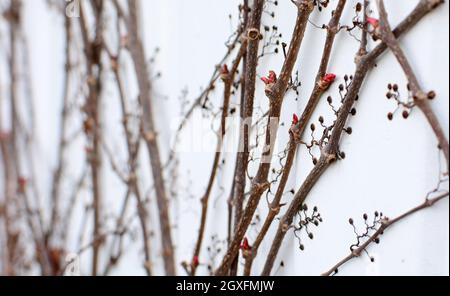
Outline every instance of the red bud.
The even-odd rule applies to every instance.
[[[223,75],[227,75],[229,74],[229,70],[227,65],[225,64],[224,64],[221,69],[221,74]]]
[[[336,79],[337,76],[335,74],[329,73],[330,74],[326,74],[323,78],[323,81],[329,84],[333,83]]]
[[[243,243],[242,242],[241,248],[243,251],[247,251],[251,249],[251,247],[250,246],[247,238],[244,238]]]
[[[199,258],[198,256],[194,256],[192,261],[192,265],[195,267],[198,267],[199,265]]]
[[[324,91],[327,90],[336,79],[337,76],[336,75],[332,73],[328,73],[323,77],[319,83],[319,85],[320,89]]]
[[[295,114],[293,114],[293,119],[292,123],[293,125],[297,125],[299,121],[299,119],[297,115]]]

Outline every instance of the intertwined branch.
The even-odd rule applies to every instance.
[[[385,43],[379,45],[370,52],[361,56],[361,51],[358,52],[357,65],[352,83],[339,112],[327,145],[322,151],[322,155],[313,169],[306,178],[302,185],[295,195],[286,212],[282,218],[274,238],[263,270],[262,275],[269,275],[273,267],[277,255],[286,234],[289,230],[295,215],[307,198],[312,189],[317,183],[328,169],[338,160],[339,150],[339,143],[345,131],[344,127],[347,121],[355,102],[359,96],[359,93],[368,73],[382,53],[386,52],[387,46]],[[422,19],[427,14],[437,7],[436,1],[428,0],[421,0],[415,8],[398,26],[393,32],[397,38],[404,34]]]
[[[304,232],[313,240],[312,228],[323,222],[317,206],[309,211],[305,202],[314,188],[326,183],[326,173],[346,157],[340,146],[344,136],[353,132],[347,125],[351,116],[356,114],[355,105],[372,69],[386,51],[392,52],[408,80],[409,101],[401,101],[398,85],[389,85],[388,98],[394,98],[406,119],[414,106],[421,110],[437,140],[440,154],[445,158],[446,168],[436,189],[430,192],[422,203],[393,219],[376,212],[373,225],[364,214],[366,231],[360,234],[350,219],[358,239],[348,254],[322,275],[335,275],[347,263],[361,256],[392,227],[448,198],[448,190],[440,186],[448,181],[449,157],[446,130],[440,123],[431,103],[439,95],[422,87],[411,62],[399,39],[444,2],[440,0],[421,0],[393,31],[383,1],[377,0],[379,19],[371,17],[371,0],[356,1],[351,25],[343,22],[351,4],[346,0],[291,0],[287,6],[297,12],[289,42],[282,42],[285,37],[276,25],[269,26],[265,17],[277,19],[272,9],[279,1],[243,0],[239,8],[239,20],[225,44],[226,50],[200,94],[194,98],[174,132],[175,140],[171,147],[161,146],[160,138],[168,129],[159,129],[156,119],[155,65],[145,46],[139,0],[95,0],[64,3],[47,0],[48,5],[62,17],[65,37],[63,83],[61,98],[60,123],[56,140],[55,166],[50,173],[51,184],[42,185],[43,177],[34,164],[38,156],[35,140],[33,96],[26,37],[23,27],[24,0],[8,0],[1,4],[0,27],[4,25],[6,34],[0,36],[0,44],[8,44],[7,49],[0,48],[0,60],[5,62],[5,71],[0,71],[0,156],[1,164],[0,233],[0,274],[15,275],[31,273],[38,267],[42,275],[57,275],[75,273],[74,258],[89,253],[89,273],[93,275],[110,275],[121,265],[129,243],[138,237],[143,259],[141,267],[149,277],[163,270],[165,275],[176,275],[180,266],[191,277],[200,273],[199,267],[207,264],[209,275],[234,276],[240,273],[247,276],[257,273],[271,275],[284,240],[290,232],[299,240],[301,251],[305,247],[301,240]],[[213,118],[220,119],[214,156],[211,167],[200,180],[205,182],[205,190],[193,196],[200,200],[201,211],[188,261],[177,261],[177,241],[173,234],[177,219],[172,220],[171,202],[178,199],[184,189],[177,187],[178,167],[177,146],[185,127],[197,108],[212,114],[212,106],[220,109]],[[294,72],[302,47],[307,46],[304,33],[310,28],[325,35],[319,67],[303,110],[293,115],[285,148],[279,155],[275,154],[275,142],[281,140],[282,112],[291,91],[300,99],[304,68]],[[356,66],[353,74],[344,76],[339,88],[340,102],[336,106],[331,96],[324,101],[324,96],[339,78],[330,67],[338,34],[348,34],[359,42],[354,59]],[[225,164],[224,142],[229,136],[227,118],[238,112],[241,125],[231,184],[220,184],[220,171]],[[226,239],[214,234],[208,241],[210,224],[215,223],[212,200],[217,185],[227,197]],[[257,113],[260,66],[270,54],[284,55],[282,68],[262,76],[268,109],[256,120]],[[290,191],[293,197],[286,202],[287,185],[293,174],[304,146],[312,157],[314,166],[298,189]],[[122,154],[109,146],[114,139],[107,123],[109,116],[103,109],[111,104],[118,106],[120,142],[124,149]],[[105,187],[110,177],[108,169],[124,189],[111,208]],[[322,115],[319,119],[320,127],[310,122],[322,100],[331,107],[334,116],[330,124]],[[327,24],[318,27],[311,19],[313,12],[330,14]],[[80,170],[73,176],[72,158],[78,161],[78,156],[84,157]],[[162,267],[156,266],[154,245],[160,244]],[[253,265],[258,258],[265,261],[263,269],[256,271]],[[262,155],[255,155],[254,139],[258,148],[262,146]],[[255,135],[255,127],[265,123],[263,131]],[[159,224],[158,235],[153,235],[154,220]],[[151,173],[151,180],[144,180],[143,169]],[[266,205],[268,211],[262,218],[258,212]],[[262,248],[264,241],[270,245],[268,252]],[[138,94],[134,99],[131,94],[134,85]],[[370,51],[371,36],[377,43]],[[262,196],[267,196],[267,204],[260,203]],[[213,93],[220,97],[216,107]],[[155,209],[150,201],[155,195]],[[305,132],[312,131],[310,141]],[[320,157],[313,154],[320,149]],[[149,213],[158,213],[155,219]],[[323,133],[317,138],[319,128]]]

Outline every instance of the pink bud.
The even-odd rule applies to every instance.
[[[271,83],[275,83],[277,80],[277,76],[275,72],[273,71],[269,71],[269,80],[273,82]]]
[[[277,82],[277,76],[275,72],[273,71],[269,71],[269,73],[268,77],[262,77],[261,80],[267,85],[273,84]]]
[[[371,17],[367,17],[367,23],[371,25],[372,27],[376,29],[377,28],[379,27],[379,20]]]
[[[20,193],[25,193],[28,181],[25,177],[19,177],[18,180],[18,189]]]

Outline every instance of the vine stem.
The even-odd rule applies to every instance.
[[[379,229],[363,244],[358,248],[352,251],[351,253],[336,264],[330,269],[326,272],[321,275],[323,276],[330,276],[337,273],[340,267],[352,260],[352,259],[360,257],[362,253],[382,235],[384,234],[386,230],[392,226],[418,212],[431,207],[440,201],[448,197],[450,192],[446,192],[432,199],[427,199],[421,204],[409,210],[403,214],[391,220],[386,218],[381,221],[381,225]]]
[[[161,161],[160,151],[158,145],[157,134],[153,115],[152,84],[148,77],[149,73],[148,65],[146,60],[144,47],[141,39],[139,35],[138,16],[138,9],[135,0],[128,0],[129,14],[127,25],[128,25],[128,33],[130,38],[129,47],[136,73],[140,95],[139,100],[143,108],[142,127],[143,137],[147,145],[148,153],[150,157],[150,166],[153,177],[159,214],[160,228],[162,239],[163,258],[166,275],[171,276],[176,275],[174,249],[172,241],[169,207],[165,186]]]
[[[223,107],[221,121],[220,132],[218,136],[218,140],[214,160],[206,191],[201,200],[202,207],[202,211],[198,236],[192,262],[191,263],[191,270],[190,274],[194,277],[198,266],[198,261],[200,254],[206,226],[209,200],[214,184],[219,166],[221,156],[222,156],[221,150],[226,132],[226,120],[229,113],[229,108],[231,96],[231,90],[237,70],[246,51],[247,41],[244,39],[239,50],[236,58],[229,73],[221,77],[224,83]]]
[[[297,7],[297,17],[295,26],[287,56],[283,64],[279,77],[275,83],[266,86],[266,94],[270,101],[270,107],[268,117],[268,123],[266,131],[265,146],[257,173],[253,181],[249,199],[238,224],[235,230],[234,236],[225,256],[215,273],[217,275],[225,275],[229,269],[232,262],[236,259],[239,252],[240,245],[252,220],[262,195],[270,186],[267,180],[269,174],[274,147],[277,134],[276,122],[280,115],[283,102],[291,77],[302,43],[308,23],[308,19],[314,8],[314,2],[309,0],[292,1]],[[253,63],[249,58],[248,63]],[[248,79],[246,86],[248,88]]]
[[[298,146],[298,140],[302,137],[308,123],[324,91],[320,86],[320,82],[326,73],[335,39],[339,29],[339,23],[347,0],[340,0],[336,8],[333,12],[332,17],[327,28],[327,35],[324,47],[320,66],[315,81],[315,85],[307,105],[297,125],[293,126],[291,130],[291,136],[288,145],[288,153],[280,182],[264,223],[255,241],[252,245],[251,252],[247,252],[245,259],[244,275],[249,276],[251,272],[252,264],[257,254],[259,248],[268,231],[274,220],[279,213],[281,209],[280,203],[293,166]]]
[[[322,150],[322,154],[317,164],[309,174],[295,195],[288,209],[282,218],[273,240],[271,248],[267,256],[262,275],[270,275],[272,269],[284,238],[290,227],[296,214],[307,198],[313,188],[331,165],[337,161],[337,157],[340,141],[344,132],[344,127],[347,121],[352,107],[359,96],[359,93],[367,75],[374,65],[376,61],[387,49],[387,44],[381,43],[369,53],[361,56],[358,52],[357,61],[357,66],[352,84],[351,84],[335,123],[328,145]],[[430,5],[436,0],[421,0],[413,10],[399,25],[393,32],[397,37],[401,36],[408,31],[430,12],[435,9],[438,5]]]
[[[435,134],[439,142],[439,146],[442,150],[446,159],[447,171],[449,168],[449,144],[444,131],[435,113],[431,107],[429,102],[428,95],[422,88],[416,75],[412,67],[392,30],[388,20],[388,15],[385,8],[383,0],[377,0],[377,4],[380,18],[380,27],[379,34],[381,38],[395,56],[398,62],[402,68],[408,81],[411,92],[415,103],[423,113]],[[444,2],[441,0],[432,0],[429,5],[437,5]]]

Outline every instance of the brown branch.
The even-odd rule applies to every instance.
[[[386,230],[398,222],[402,221],[407,218],[416,213],[433,206],[440,201],[448,197],[450,193],[446,192],[432,199],[426,199],[423,203],[418,206],[413,208],[401,215],[391,220],[391,219],[386,218],[381,221],[381,225],[379,229],[363,244],[358,248],[354,250],[346,257],[340,261],[329,270],[321,275],[325,276],[329,276],[338,272],[339,268],[353,259],[360,257],[363,252],[372,244],[378,240],[380,236],[384,234]]]
[[[109,259],[107,264],[103,273],[104,276],[108,276],[112,270],[118,263],[123,253],[123,234],[118,236],[114,236],[110,249],[109,254]],[[115,224],[115,230],[120,233],[125,231],[125,217],[130,203],[132,192],[130,187],[128,187],[120,212]],[[147,273],[151,272],[151,266],[144,265]],[[118,248],[117,252],[114,251],[117,244]]]
[[[357,59],[366,55],[367,53],[368,38],[367,21],[369,5],[370,4],[369,0],[364,0],[363,9],[363,26],[361,35],[360,47],[359,51],[357,55]]]
[[[58,149],[59,147],[57,162],[57,167],[53,175],[53,183],[51,191],[51,195],[52,203],[51,208],[52,208],[50,224],[47,235],[51,237],[54,232],[53,226],[54,227],[59,224],[60,204],[61,183],[66,163],[65,162],[65,155],[68,143],[66,137],[68,127],[69,107],[70,86],[72,66],[71,65],[71,44],[72,40],[71,23],[70,19],[64,16],[65,32],[65,40],[66,44],[65,53],[65,76],[61,117],[61,128],[59,132],[59,142]]]
[[[259,48],[261,20],[265,2],[265,0],[256,0],[253,5],[247,29],[248,46],[246,55],[245,76],[244,102],[243,107],[243,119],[248,120],[252,117],[256,84],[256,71],[258,63],[258,52]],[[235,228],[241,216],[244,197],[245,185],[249,151],[249,127],[242,127],[241,130],[239,144],[240,144],[237,162],[236,174],[234,177],[234,208],[235,212],[234,224]]]
[[[101,60],[101,56],[103,51],[103,33],[104,29],[102,17],[103,15],[103,1],[99,0],[94,0],[90,2],[94,13],[96,22],[94,39],[90,41],[86,16],[82,5],[81,7],[80,28],[82,33],[86,58],[87,68],[87,81],[89,92],[84,108],[86,119],[84,125],[85,132],[90,146],[87,151],[88,157],[88,161],[90,165],[93,189],[93,212],[94,216],[93,237],[96,238],[101,236],[102,199],[101,186],[101,153],[102,147],[100,113],[100,105],[102,89],[102,78],[103,68]],[[103,242],[95,240],[93,247],[92,266],[92,275],[96,276],[98,273],[99,256],[100,248]]]
[[[123,47],[119,44],[116,56],[106,47],[111,63],[111,68],[115,79],[119,94],[122,117],[122,125],[125,137],[127,147],[129,174],[124,181],[125,184],[134,195],[136,199],[137,211],[141,228],[145,261],[144,267],[148,276],[152,276],[150,240],[147,222],[148,218],[148,212],[146,209],[142,194],[138,184],[139,177],[137,168],[140,143],[140,139],[133,141],[133,133],[131,130],[129,118],[130,115],[128,110],[124,84],[120,72],[120,54]],[[117,12],[119,20],[123,20],[123,14]],[[118,32],[120,32],[120,25],[118,20],[117,24]],[[105,273],[109,271],[111,267],[109,263]],[[112,258],[111,262],[116,261],[117,258]],[[123,222],[123,216],[118,220]],[[125,210],[121,213],[125,215]],[[122,225],[118,223],[118,228]],[[128,200],[128,193],[126,198]]]
[[[148,76],[150,72],[145,56],[145,52],[142,41],[139,35],[140,33],[138,22],[138,17],[139,13],[135,0],[128,0],[129,16],[127,24],[130,41],[128,45],[136,72],[140,94],[139,99],[143,109],[142,120],[142,125],[143,137],[146,143],[150,159],[151,170],[153,176],[159,213],[160,227],[162,239],[163,256],[166,275],[175,275],[176,273],[174,253],[174,249],[172,241],[168,202],[162,169],[160,151],[158,146],[157,135],[153,114],[152,89],[152,85]]]
[[[191,262],[191,275],[195,275],[198,266],[198,262],[203,240],[206,224],[208,209],[208,205],[210,197],[219,166],[221,155],[222,146],[226,132],[226,121],[228,117],[231,94],[231,90],[237,71],[242,59],[246,52],[247,41],[243,39],[241,47],[229,73],[222,74],[222,79],[224,83],[223,107],[221,119],[220,132],[218,136],[218,140],[212,169],[205,194],[201,200],[202,206],[201,222],[196,245],[194,252],[193,259]]]
[[[278,119],[280,116],[282,104],[287,91],[287,87],[291,78],[292,71],[295,65],[307,25],[309,16],[312,13],[314,6],[313,2],[309,0],[302,0],[293,3],[297,6],[298,12],[296,22],[291,42],[287,56],[282,68],[279,79],[272,85],[267,86],[266,93],[270,101],[270,107],[268,121],[269,121],[266,132],[265,147],[260,165],[257,174],[253,181],[252,187],[248,203],[237,227],[232,241],[225,256],[220,266],[216,271],[216,275],[225,275],[229,268],[231,263],[238,255],[240,245],[252,220],[262,195],[269,185],[267,180],[270,169],[271,161],[273,153],[273,146],[276,138],[277,130],[273,126],[273,119]],[[249,60],[249,65],[254,63]]]
[[[36,223],[36,216],[40,214],[39,208],[35,210],[30,199],[28,191],[28,180],[24,177],[22,167],[23,163],[20,146],[21,141],[27,142],[26,130],[19,117],[20,92],[18,88],[20,83],[19,76],[19,58],[20,56],[19,43],[21,33],[22,17],[22,0],[12,0],[9,8],[6,13],[6,18],[9,22],[10,52],[9,66],[10,76],[10,109],[11,131],[9,138],[10,144],[8,156],[11,158],[11,167],[15,173],[10,174],[16,178],[12,181],[11,188],[16,191],[14,194],[16,203],[21,203],[25,209],[25,219],[37,251],[37,261],[39,264],[43,275],[51,275],[52,273],[46,245],[42,220],[38,218]]]
[[[11,141],[11,134],[4,129],[3,124],[3,104],[2,89],[0,89],[0,145],[3,173],[3,194],[4,198],[1,205],[0,218],[2,217],[5,236],[4,237],[3,258],[2,263],[3,271],[2,275],[13,276],[16,274],[15,269],[15,259],[16,248],[12,247],[12,242],[16,241],[12,226],[13,222],[11,216],[14,204],[16,184],[17,178],[12,160],[12,157],[10,152],[12,148]]]
[[[246,29],[246,37],[248,40],[248,46],[246,56],[245,73],[243,90],[244,94],[242,105],[241,124],[239,139],[239,144],[237,156],[235,174],[233,180],[233,199],[231,202],[234,209],[234,220],[233,225],[235,231],[241,218],[244,200],[244,193],[246,185],[246,181],[249,152],[249,145],[251,121],[253,115],[253,111],[256,83],[256,73],[258,62],[258,53],[261,33],[260,32],[262,15],[264,8],[265,0],[255,0],[253,4]],[[237,262],[233,263],[232,273],[236,273],[237,267]]]
[[[369,53],[364,56],[359,57],[357,66],[352,83],[349,89],[336,121],[327,146],[323,149],[321,157],[296,194],[287,211],[281,220],[265,263],[262,275],[269,275],[273,267],[275,260],[285,236],[291,225],[296,214],[308,196],[311,190],[321,177],[327,170],[337,159],[337,155],[339,151],[339,145],[348,117],[368,73],[380,55],[386,51],[387,47],[384,43],[379,45]],[[434,0],[421,0],[411,13],[404,19],[394,31],[394,34],[399,37],[408,31],[415,25],[425,16],[437,6],[431,4]]]
[[[386,44],[397,59],[403,70],[407,78],[414,102],[423,113],[434,132],[437,138],[439,145],[443,152],[447,162],[447,170],[449,170],[449,144],[444,131],[435,113],[431,107],[429,101],[429,94],[424,91],[421,87],[418,79],[414,71],[391,28],[388,19],[388,15],[385,9],[384,2],[381,0],[377,0],[377,4],[380,17],[380,26],[379,34],[384,43]],[[444,2],[441,0],[429,0],[430,5],[437,5]]]
[[[292,128],[290,140],[288,144],[286,161],[283,170],[282,176],[275,195],[264,223],[254,243],[251,250],[246,257],[244,275],[249,276],[251,272],[251,268],[253,261],[257,255],[259,247],[267,233],[275,218],[279,213],[281,209],[280,203],[285,192],[285,188],[293,166],[298,146],[298,140],[302,138],[304,132],[325,89],[319,85],[326,73],[334,43],[335,37],[339,30],[339,23],[347,0],[340,0],[332,14],[332,17],[327,27],[327,33],[320,66],[316,78],[315,85],[307,105],[298,123]]]
[[[227,203],[228,214],[227,233],[227,244],[229,247],[233,233],[233,229],[235,228],[237,221],[237,216],[241,215],[242,208],[242,204],[237,200],[238,205],[235,205],[234,198],[235,191],[236,185],[236,178],[238,175],[238,170],[243,167],[242,159],[238,153],[238,157],[236,157],[232,184],[229,193],[229,197]],[[247,68],[248,56],[246,52],[243,58],[242,72],[240,82],[241,91],[240,92],[240,125],[242,127],[245,116],[246,111],[245,100],[246,90]],[[242,13],[243,22],[242,26],[243,30],[247,30],[249,22],[251,8],[250,8],[248,0],[243,0]],[[235,260],[232,264],[229,275],[234,277],[237,273],[238,265],[238,260]],[[235,214],[235,219],[233,216],[233,209],[234,207],[238,208]],[[240,131],[240,138],[241,140],[244,136],[241,129]]]
[[[12,162],[11,151],[12,147],[10,134],[3,130],[1,119],[0,122],[0,145],[3,167],[3,175],[4,179],[3,183],[4,189],[4,199],[1,214],[4,223],[5,237],[5,245],[4,249],[5,253],[4,264],[4,270],[3,275],[12,276],[15,274],[14,263],[15,252],[16,252],[15,248],[8,248],[11,244],[10,242],[14,241],[14,236],[13,232],[11,214],[14,203],[17,176],[15,176],[15,170]]]

